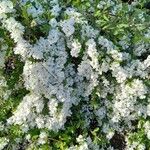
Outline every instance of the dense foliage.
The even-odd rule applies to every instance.
[[[121,0],[0,0],[0,149],[9,150],[150,150],[150,13],[148,0],[130,0],[126,2]]]

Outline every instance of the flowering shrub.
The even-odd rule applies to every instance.
[[[149,9],[145,8],[148,0],[142,0],[126,3],[120,0],[0,0],[0,109],[0,149],[13,150],[106,150],[145,150],[150,148],[150,45],[150,22]]]

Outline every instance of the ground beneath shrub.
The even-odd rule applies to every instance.
[[[126,146],[125,137],[122,135],[116,132],[113,137],[112,137],[110,141],[111,145],[114,149],[120,150],[124,150]]]

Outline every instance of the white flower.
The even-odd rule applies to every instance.
[[[4,64],[5,62],[5,57],[6,51],[0,51],[0,68],[2,68],[6,65]]]
[[[39,144],[45,144],[47,140],[47,133],[43,131],[42,131],[39,136],[38,143]]]
[[[48,37],[47,37],[49,44],[53,44],[57,42],[59,38],[59,34],[58,30],[53,29],[51,30],[50,31]]]
[[[16,47],[13,49],[15,54],[20,54],[24,60],[28,57],[30,50],[31,52],[31,47],[32,47],[26,40],[22,39],[20,39],[18,43],[17,41]]]
[[[4,21],[4,27],[9,31],[11,36],[14,40],[16,42],[18,42],[20,39],[20,37],[21,39],[24,32],[24,26],[23,26],[12,17],[9,18]]]
[[[144,144],[139,144],[138,146],[138,150],[145,150],[146,148]]]
[[[112,74],[116,79],[118,83],[122,83],[123,82],[127,79],[128,75],[128,73],[125,69],[121,67],[119,63],[115,62],[114,62],[111,64]]]
[[[57,17],[59,14],[61,10],[60,6],[59,5],[58,3],[56,6],[55,4],[51,10],[52,15]]]
[[[144,60],[144,65],[148,68],[150,65],[150,54],[147,58],[147,59]]]
[[[132,83],[132,91],[133,91],[135,96],[137,96],[142,99],[146,98],[145,97],[146,92],[147,94],[147,88],[143,82],[143,81],[138,79],[134,79]]]
[[[147,107],[147,115],[150,116],[150,104],[148,104]]]
[[[95,71],[99,71],[99,67],[98,56],[99,55],[96,48],[96,44],[94,40],[95,39],[89,39],[86,43],[87,47],[88,45],[87,53],[91,58],[92,59],[90,63],[93,68],[97,70]]]
[[[67,37],[71,36],[74,32],[75,30],[74,26],[75,22],[73,18],[69,18],[71,19],[66,20],[62,22],[61,22],[60,26],[62,27],[62,31],[66,34]]]
[[[54,28],[57,27],[58,23],[56,19],[54,18],[52,18],[49,22],[49,23],[53,29]]]
[[[79,135],[76,139],[78,143],[80,143],[84,142],[85,139],[84,139],[82,135]]]
[[[44,128],[44,119],[41,115],[39,118],[38,116],[35,120],[36,123],[38,128]]]
[[[27,8],[27,13],[31,15],[32,15],[33,18],[35,18],[42,14],[43,14],[44,10],[42,6],[42,4],[41,6],[39,2],[38,4],[36,0],[36,5],[35,6],[31,5],[29,5],[31,6]]]
[[[95,113],[99,118],[100,120],[104,118],[106,114],[106,109],[103,107],[99,108]]]
[[[0,131],[3,131],[5,127],[3,123],[4,122],[0,122]]]
[[[69,17],[73,17],[74,18],[76,23],[83,23],[84,22],[82,14],[76,11],[74,8],[70,7],[68,8],[67,8],[65,12],[67,16],[68,14]]]
[[[13,3],[11,1],[7,0],[2,0],[0,3],[0,15],[2,15],[4,13],[10,13],[14,11],[13,8]]]
[[[57,109],[58,103],[56,99],[53,98],[49,100],[48,105],[50,115],[54,115],[57,111]]]
[[[115,47],[113,43],[107,39],[102,36],[101,35],[98,39],[98,43],[104,48],[106,48],[108,52],[114,49],[115,49]]]
[[[94,29],[93,27],[87,24],[83,24],[82,26],[81,33],[82,33],[81,37],[84,39],[86,39],[86,37],[95,39],[98,35],[99,34],[99,30]]]
[[[149,130],[145,133],[147,134],[147,137],[150,141],[150,130]]]
[[[29,135],[28,133],[25,138],[29,141],[30,141],[31,137],[30,133]]]
[[[78,57],[79,56],[80,48],[81,50],[81,45],[78,40],[74,40],[71,45],[71,52],[70,52],[73,58],[74,57]]]
[[[27,121],[29,126],[30,122],[32,124],[33,119],[35,118],[35,114],[31,111],[33,111],[32,109],[35,107],[38,113],[39,109],[40,109],[40,112],[43,108],[42,104],[41,106],[42,100],[43,99],[39,96],[34,94],[28,94],[30,95],[26,95],[23,99],[21,103],[19,105],[17,109],[14,113],[14,115],[7,120],[8,124],[17,124],[21,125],[22,123],[26,124]],[[39,106],[40,104],[40,108],[37,107],[39,107]],[[35,123],[34,124],[35,126]]]
[[[113,137],[114,133],[113,131],[109,131],[106,136],[108,138],[106,139],[110,139],[109,140]]]
[[[0,137],[0,150],[3,150],[8,143],[10,141],[8,139],[4,137]]]

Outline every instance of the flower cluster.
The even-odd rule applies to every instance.
[[[18,150],[21,144],[26,149],[40,149],[45,150],[53,148],[57,149],[80,150],[88,150],[119,149],[134,150],[135,148],[142,150],[149,148],[150,130],[149,124],[150,108],[149,82],[150,78],[150,61],[149,48],[150,30],[147,26],[149,17],[146,11],[139,8],[138,3],[124,4],[116,0],[110,1],[103,0],[99,2],[84,0],[86,1],[70,2],[71,5],[60,0],[46,0],[42,1],[38,0],[20,0],[17,2],[10,0],[0,0],[0,31],[3,30],[2,39],[0,35],[0,71],[4,72],[0,76],[0,97],[5,103],[11,105],[4,111],[9,113],[2,116],[0,112],[0,123],[7,128],[0,140],[0,149],[7,147],[17,147]],[[19,60],[20,66],[15,68],[16,72],[12,71],[7,75],[4,70],[6,66],[5,57],[9,57],[11,54]],[[137,142],[135,137],[138,137],[141,132],[146,141],[142,144],[142,140]],[[113,144],[115,140],[120,140],[118,145]],[[137,126],[142,122],[141,131]],[[12,142],[8,143],[12,136],[14,137]],[[12,86],[17,88],[9,87],[11,81]],[[139,24],[139,18],[143,21]],[[6,133],[10,131],[10,136]]]

